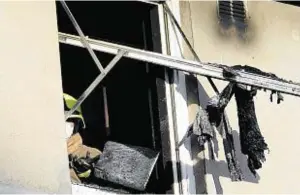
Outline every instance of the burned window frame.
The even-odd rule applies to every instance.
[[[159,139],[156,138],[153,140],[154,148],[160,150],[161,152],[159,161],[161,162],[158,168],[161,176],[160,182],[169,182],[166,186],[170,184],[170,188],[162,189],[161,190],[168,193],[172,193],[173,191],[172,187],[173,181],[173,174],[171,162],[171,152],[169,132],[170,131],[168,122],[169,118],[167,109],[166,96],[166,83],[165,78],[167,74],[166,73],[167,68],[156,66],[152,66],[151,64],[147,64],[150,78],[151,76],[151,84],[154,90],[152,91],[149,104],[155,107],[151,114],[153,118],[157,119],[152,126],[152,128],[155,134],[158,134]],[[153,51],[160,53],[162,53],[163,46],[162,45],[160,23],[158,11],[158,5],[148,5],[154,7],[150,13],[151,17],[151,26],[155,27],[151,31],[153,42]],[[153,21],[157,21],[156,25]],[[88,34],[85,35],[88,36]]]

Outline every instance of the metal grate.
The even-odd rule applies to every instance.
[[[219,10],[218,8],[220,18],[222,19],[226,19],[231,20],[232,18],[232,5],[231,1],[219,1],[218,4],[219,2],[218,6]]]
[[[244,2],[240,0],[234,0],[236,1],[228,0],[219,0],[218,3],[218,12],[219,18],[222,22],[226,22],[229,25],[236,23],[245,23],[247,16],[246,12],[246,8]]]
[[[232,1],[232,11],[233,17],[235,21],[239,21],[244,22],[246,19],[246,10],[245,5],[243,1],[239,1],[240,0],[236,1]]]

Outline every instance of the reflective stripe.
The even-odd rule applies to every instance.
[[[88,170],[84,172],[79,174],[78,175],[79,178],[88,178],[90,176],[91,172],[91,170]]]
[[[72,115],[68,118],[78,118],[84,120],[82,115]]]
[[[83,128],[86,128],[85,122],[83,116],[81,115],[72,115],[68,118],[78,118],[82,120],[83,124]]]

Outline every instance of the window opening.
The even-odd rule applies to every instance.
[[[122,58],[112,70],[86,99],[81,106],[86,125],[86,129],[80,132],[84,145],[103,151],[105,143],[109,140],[124,144],[127,144],[149,148],[161,152],[162,149],[161,130],[168,128],[164,123],[162,126],[161,117],[165,120],[167,112],[163,112],[166,108],[165,102],[160,99],[165,99],[164,82],[164,68],[160,67],[154,67],[150,64],[130,59]],[[153,5],[137,2],[66,2],[85,35],[93,38],[100,39],[133,47],[145,49],[152,51],[161,52],[161,47],[157,8]],[[89,54],[85,48],[81,48],[60,44],[60,54],[62,73],[62,82],[64,92],[78,98],[82,93],[99,74],[99,64],[105,68],[108,63],[115,57],[107,54],[95,52],[95,56],[99,58],[98,68]],[[166,186],[164,179],[167,173],[172,178],[172,172],[166,173],[163,163],[164,159],[163,154],[161,153],[153,171],[149,182],[147,186],[146,192],[157,193],[163,193],[170,187],[170,183]],[[60,3],[56,2],[57,6],[58,28],[60,32],[78,35],[76,31]],[[96,181],[86,181],[91,182],[101,183],[100,186],[107,186],[120,189],[124,189],[131,193],[136,191],[122,186],[123,187],[100,180]],[[122,17],[116,17],[115,13],[118,13],[122,15]]]
[[[286,4],[289,4],[290,5],[299,7],[300,5],[300,1],[275,1],[278,2]]]

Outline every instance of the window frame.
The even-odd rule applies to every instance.
[[[174,124],[174,118],[178,118],[178,114],[174,114],[174,111],[171,105],[178,104],[178,100],[171,97],[170,90],[175,87],[169,82],[170,80],[169,75],[165,69],[165,76],[164,85],[165,87],[158,90],[165,90],[166,108],[167,110],[165,114],[167,115],[168,123],[167,128],[167,132],[164,132],[164,137],[160,138],[163,146],[161,147],[168,151],[163,154],[165,162],[171,160],[172,167],[173,185],[172,190],[167,193],[179,194],[179,182],[178,176],[181,172],[176,165],[178,161],[175,154],[176,150],[175,143],[175,135],[176,131],[174,127],[179,124]],[[160,4],[143,0],[137,0],[137,1],[157,6],[158,12],[159,27],[161,43],[161,49],[163,54],[167,54],[171,44],[167,40],[168,35],[169,31],[165,29],[170,29],[170,24],[167,24],[164,11],[163,10],[163,6]],[[174,39],[172,38],[168,40],[174,43]],[[170,53],[173,53],[172,48]],[[186,90],[184,86],[183,90]],[[164,109],[163,107],[158,109]],[[188,120],[185,121],[188,122]],[[73,183],[72,186],[73,189]],[[175,70],[170,70],[173,71]],[[187,106],[186,109],[187,111]],[[180,120],[175,120],[178,121]]]

